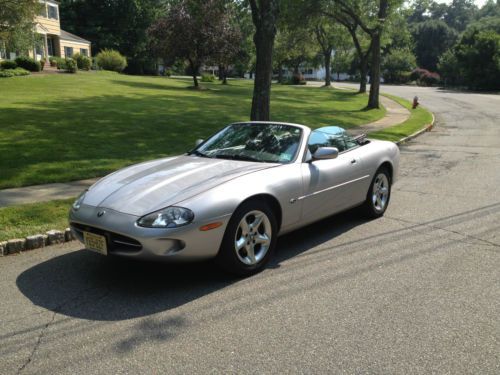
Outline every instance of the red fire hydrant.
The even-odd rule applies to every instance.
[[[412,109],[416,109],[419,104],[418,100],[418,96],[415,96],[413,100]]]

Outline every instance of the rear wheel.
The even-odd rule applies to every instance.
[[[391,180],[389,172],[386,167],[381,167],[376,172],[369,189],[364,205],[364,210],[368,217],[373,218],[377,218],[383,216],[388,206],[391,192]]]
[[[221,247],[216,260],[219,265],[225,270],[229,272],[244,276],[250,275],[261,271],[270,259],[276,245],[277,223],[274,212],[269,207],[266,203],[258,200],[253,200],[244,203],[235,211],[226,229]]]

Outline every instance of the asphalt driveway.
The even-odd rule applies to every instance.
[[[394,188],[391,204],[384,218],[368,222],[358,218],[356,211],[345,213],[281,238],[276,261],[260,275],[244,280],[231,279],[204,265],[171,266],[114,262],[84,250],[76,242],[0,259],[0,374],[221,373],[322,373],[379,374],[442,373],[499,374],[500,368],[500,96],[449,92],[435,89],[386,86],[382,90],[409,99],[418,94],[421,103],[436,113],[437,125],[433,131],[402,147],[400,179]]]

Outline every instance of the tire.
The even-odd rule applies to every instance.
[[[277,235],[277,221],[274,213],[270,207],[264,202],[259,200],[250,200],[240,205],[233,214],[227,226],[219,252],[216,258],[216,262],[224,271],[241,276],[249,276],[261,271],[272,257],[276,245]]]
[[[389,204],[391,192],[391,177],[387,167],[380,167],[375,174],[369,188],[363,208],[364,212],[368,218],[378,218],[383,216]]]

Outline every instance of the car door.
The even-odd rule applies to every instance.
[[[306,160],[301,166],[303,182],[303,194],[300,198],[302,205],[302,222],[310,222],[328,216],[362,202],[365,198],[365,189],[366,181],[369,177],[365,172],[361,155],[362,149],[354,143],[348,144],[342,135],[328,136],[311,134],[308,146],[311,154],[319,147],[337,147],[340,152],[337,158],[325,160]]]

